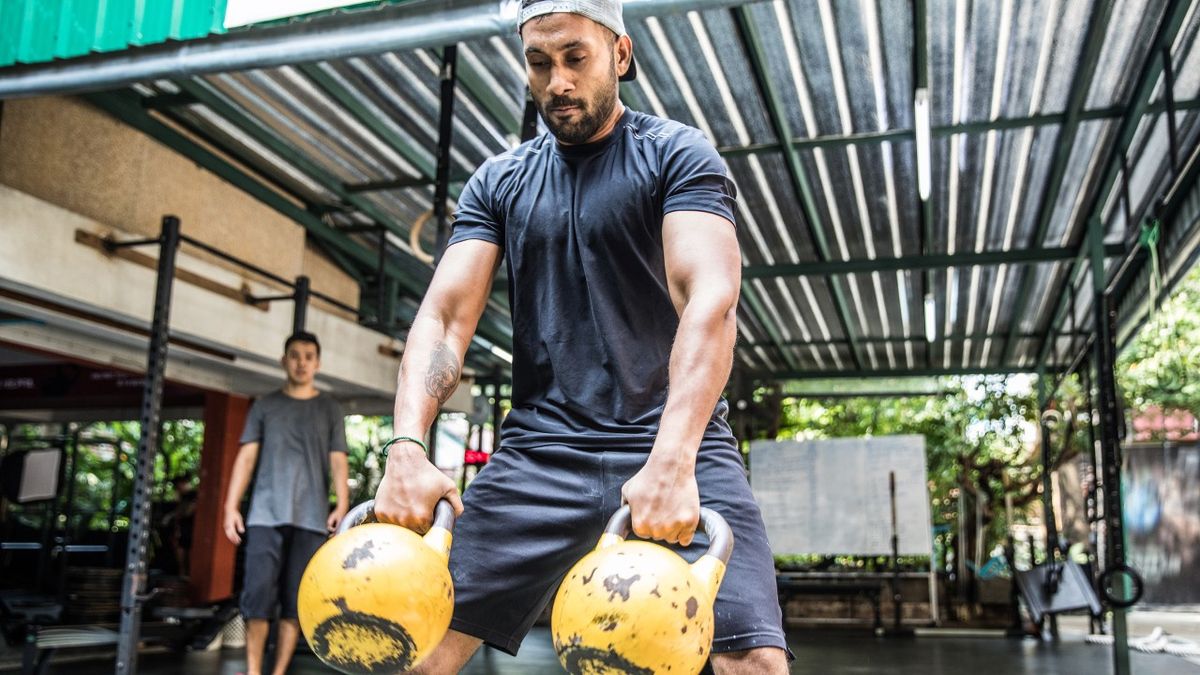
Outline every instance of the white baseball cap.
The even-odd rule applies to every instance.
[[[571,13],[583,16],[610,29],[618,36],[627,35],[623,19],[621,0],[523,0],[519,13],[518,30],[530,19],[552,13]],[[635,80],[637,74],[636,65],[631,56],[630,65],[626,73],[620,77],[621,82]]]

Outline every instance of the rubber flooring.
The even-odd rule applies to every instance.
[[[1085,644],[1079,636],[1066,636],[1058,644],[1000,638],[954,637],[878,638],[847,633],[795,632],[788,637],[796,659],[790,672],[826,675],[854,675],[870,673],[892,673],[898,675],[1101,675],[1112,672],[1110,648]],[[461,672],[465,675],[531,675],[561,673],[551,647],[547,628],[534,628],[516,658],[484,648]],[[238,675],[244,672],[244,660],[239,650],[226,650],[178,655],[162,653],[142,656],[139,671],[144,675]],[[1139,675],[1200,675],[1200,665],[1170,655],[1132,653],[1132,672]],[[58,674],[93,675],[112,673],[112,661],[66,662],[56,665],[52,660],[49,672]],[[289,671],[293,675],[312,675],[333,673],[310,655],[298,655]]]

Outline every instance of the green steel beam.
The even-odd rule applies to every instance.
[[[240,130],[336,196],[343,202],[354,206],[357,210],[402,238],[407,238],[409,233],[370,200],[344,189],[341,180],[334,174],[311,159],[257,120],[244,113],[227,101],[208,84],[198,80],[175,81],[182,91]],[[414,259],[412,265],[424,265]]]
[[[179,93],[177,94],[162,94],[151,97],[143,98],[142,103],[144,107],[150,110],[165,110],[189,106],[198,103],[197,99],[189,94],[185,93]]]
[[[1004,375],[1036,373],[1036,368],[966,368],[895,370],[855,370],[841,371],[819,370],[769,373],[747,372],[747,376],[761,381],[775,381],[821,379],[846,379],[931,377]]]
[[[365,105],[335,79],[316,64],[297,66],[300,70],[322,90],[342,106],[357,120],[418,169],[424,177],[433,180],[436,176],[436,166],[432,155],[427,156],[418,149],[413,147],[402,137],[389,128]],[[448,197],[452,200],[457,200],[464,186],[452,183],[448,187]],[[507,307],[507,298],[502,297],[493,290],[491,300],[503,307]],[[507,341],[501,341],[497,344],[506,345]]]
[[[968,134],[982,134],[992,131],[1001,131],[1064,124],[1068,118],[1067,113],[1049,113],[1037,115],[965,122],[931,127],[931,134],[934,138]],[[800,137],[793,138],[789,144],[797,150],[838,148],[850,145],[866,145],[887,142],[911,141],[916,137],[913,129],[891,129],[882,131],[862,132],[853,134],[829,135],[812,138]],[[722,156],[735,157],[767,152],[781,152],[784,146],[776,141],[742,146],[723,146],[717,149]],[[1121,118],[1125,111],[1124,107],[1115,106],[1106,108],[1083,111],[1078,114],[1077,121],[1113,120]],[[1200,97],[1176,102],[1176,111],[1200,111]],[[1148,106],[1146,113],[1153,114],[1165,112],[1166,105],[1163,101]]]
[[[1165,203],[1157,214],[1162,224],[1161,241],[1173,241],[1172,234],[1177,227],[1192,228],[1198,223],[1188,222],[1179,223],[1183,205],[1190,200],[1195,200],[1200,191],[1200,145],[1198,143],[1184,169],[1164,196]],[[1143,297],[1134,303],[1132,312],[1123,318],[1123,324],[1117,336],[1118,353],[1123,350],[1151,317],[1151,308],[1156,307],[1174,294],[1175,289],[1187,272],[1183,271],[1173,277],[1169,276],[1160,289],[1157,297]],[[1149,256],[1145,256],[1136,277],[1146,276],[1146,260]],[[1174,258],[1164,261],[1164,273],[1168,272]],[[1124,302],[1125,290],[1118,297]]]
[[[845,261],[833,260],[770,265],[754,265],[743,268],[743,278],[797,277],[802,276],[836,276],[860,273],[903,270],[932,270],[953,267],[987,266],[1005,264],[1032,264],[1068,260],[1080,255],[1080,248],[1039,248],[1023,250],[971,252],[952,254],[942,254],[854,260]],[[1125,249],[1123,245],[1114,244],[1105,246],[1105,254],[1114,258],[1125,254]]]
[[[332,193],[342,202],[350,205],[401,238],[407,238],[410,233],[369,199],[344,189],[339,178],[282,139],[274,132],[230,103],[207,83],[201,80],[184,80],[175,82],[183,94],[201,104]],[[343,269],[363,283],[366,278],[354,268],[358,266],[334,247],[328,246],[328,250]],[[400,266],[406,269],[406,273],[420,278],[425,264],[402,253],[399,257]]]
[[[1046,180],[1039,207],[1037,225],[1030,243],[1034,246],[1042,246],[1047,231],[1063,184],[1087,97],[1090,90],[1113,9],[1114,0],[1099,0],[1088,24],[1082,56],[1074,76],[1064,120],[1058,138],[1054,158]],[[1014,337],[1019,330],[1022,316],[1028,306],[1030,290],[1034,275],[1031,269],[1022,275],[1010,321],[1010,337],[1005,343],[1000,363],[1009,363],[1013,356],[1016,344]]]
[[[289,185],[272,173],[238,157],[235,153],[225,147],[225,139],[219,138],[201,128],[192,126],[190,121],[179,115],[176,109],[159,109],[155,113],[180,128],[187,129],[192,139],[216,149],[227,159],[233,161],[236,167],[253,179],[273,189],[278,193],[290,198],[296,203],[305,205],[306,210],[319,217],[325,213],[345,211],[338,206],[325,204],[317,205],[308,201],[309,197],[297,191],[293,185]]]
[[[341,270],[351,277],[361,286],[365,286],[369,282],[368,275],[362,271],[362,266],[348,257],[340,250],[330,245],[318,237],[312,239],[314,246],[333,261]]]
[[[512,110],[506,101],[496,94],[497,85],[491,75],[479,71],[473,64],[473,60],[469,58],[460,58],[457,63],[457,76],[459,84],[492,115],[504,132],[519,136],[521,123],[520,112]],[[440,63],[441,55],[439,50],[427,50],[434,59]]]
[[[1190,3],[1179,0],[1169,0],[1164,16],[1137,81],[1139,85],[1130,97],[1131,102],[1121,122],[1107,161],[1105,174],[1092,198],[1088,221],[1089,227],[1079,254],[1069,266],[1066,281],[1060,289],[1077,284],[1096,245],[1092,238],[1099,237],[1102,241],[1104,236],[1102,214],[1104,203],[1121,169],[1121,160],[1131,144],[1139,124],[1150,106],[1150,100],[1164,65],[1159,55],[1159,50],[1172,44],[1181,27]],[[1065,299],[1068,293],[1061,293],[1044,335],[1038,361],[1042,362],[1051,348],[1065,318],[1067,306]]]
[[[785,107],[781,96],[768,74],[766,48],[746,7],[737,7],[730,10],[750,60],[759,88],[767,102],[767,111],[776,136],[781,139],[792,138]],[[826,262],[832,258],[830,248],[821,226],[810,184],[796,148],[789,145],[784,153],[793,189],[805,212],[805,219],[820,259]],[[861,369],[866,362],[861,346],[857,343],[850,312],[844,293],[835,280],[829,282],[839,320],[852,348],[851,353],[857,369]]]
[[[257,181],[212,152],[175,130],[151,117],[141,106],[140,96],[131,92],[107,92],[87,95],[87,99],[102,110],[182,155],[286,217],[301,225],[311,234],[352,261],[369,269],[378,264],[377,254],[339,231],[281,194]],[[432,270],[423,268],[415,276],[392,260],[388,262],[391,272],[415,298],[422,296],[432,276]],[[504,347],[511,340],[502,324],[486,312],[480,324],[479,335],[490,342]]]
[[[395,190],[434,185],[435,181],[431,178],[424,177],[416,178],[407,177],[396,179],[356,183],[347,183],[342,185],[347,193],[359,193]],[[470,175],[459,173],[451,175],[450,181],[452,185],[456,184],[461,185],[470,179]]]
[[[756,321],[764,327],[771,341],[770,346],[776,347],[789,368],[797,368],[797,363],[788,348],[784,346],[785,340],[774,322],[770,320],[769,315],[755,291],[747,281],[743,281],[740,299]]]
[[[926,339],[922,336],[914,335],[907,337],[871,337],[859,336],[859,341],[865,344],[873,344],[884,345],[888,344],[901,345],[907,342],[922,342]],[[1006,338],[1005,334],[991,334],[983,332],[968,334],[956,334],[937,338],[939,342],[960,342],[968,340],[979,341],[989,339],[997,340]],[[782,346],[795,347],[803,347],[848,346],[848,342],[841,340],[787,340],[777,344]],[[739,346],[750,348],[761,347],[778,346],[775,342],[766,343],[740,342]],[[1018,335],[1018,339],[1036,339],[1041,337],[1041,333],[1023,333]],[[1077,330],[1071,337],[1086,337],[1091,334]]]
[[[390,147],[402,156],[424,176],[430,179],[434,178],[436,168],[432,155],[413,147],[408,141],[386,125],[364,104],[346,88],[316,63],[296,66],[307,77],[362,124]],[[458,197],[452,194],[452,198]]]

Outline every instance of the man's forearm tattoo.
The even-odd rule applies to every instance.
[[[441,403],[445,403],[454,390],[459,380],[459,365],[453,352],[445,342],[439,341],[434,346],[425,380],[427,393]]]

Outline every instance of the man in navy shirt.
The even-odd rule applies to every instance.
[[[513,654],[567,570],[594,546],[607,519],[624,501],[631,506],[634,534],[682,547],[692,542],[701,506],[717,510],[732,526],[736,544],[716,605],[712,663],[717,673],[786,673],[787,661],[770,549],[720,397],[732,365],[741,261],[734,226],[735,188],[712,144],[693,128],[626,109],[618,100],[618,79],[633,77],[632,44],[623,27],[619,0],[524,0],[519,20],[531,93],[550,132],[488,161],[474,174],[460,198],[452,237],[412,327],[401,366],[395,408],[395,432],[401,439],[423,438],[439,408],[457,384],[463,358],[500,263],[507,265],[514,336],[512,410],[504,422],[500,448],[463,497],[411,439],[393,443],[374,509],[380,519],[425,531],[437,500],[447,497],[460,514],[450,564],[457,597],[451,632],[418,672],[457,672],[483,642]]]

